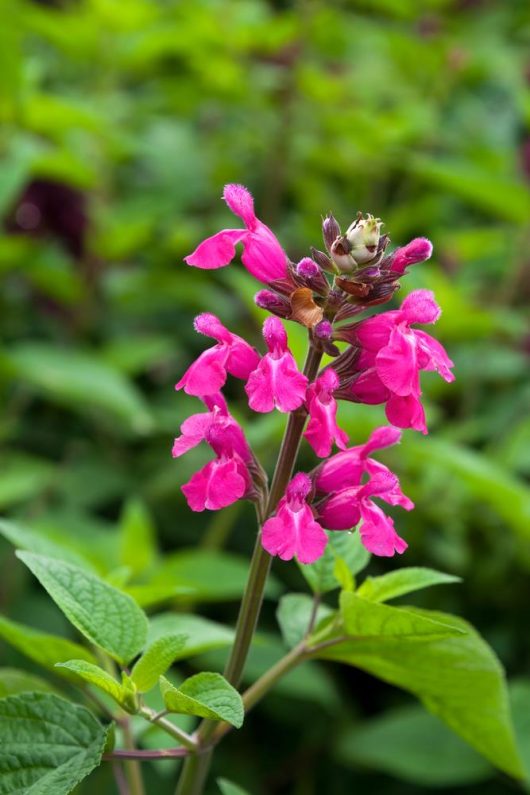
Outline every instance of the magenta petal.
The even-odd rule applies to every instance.
[[[382,382],[375,368],[370,368],[359,375],[351,385],[351,392],[354,398],[359,402],[372,405],[385,402],[388,398],[390,393],[388,389]]]
[[[423,360],[421,360],[421,368],[427,370],[436,370],[446,382],[450,382],[454,381],[455,377],[451,370],[454,364],[448,356],[443,346],[434,338],[428,334],[419,330],[415,330],[415,335]]]
[[[386,406],[386,415],[389,421],[394,425],[401,428],[412,428],[426,434],[427,430],[424,410],[419,398],[412,394],[404,397],[393,395],[388,399]]]
[[[414,323],[431,324],[436,322],[441,314],[441,309],[435,300],[433,291],[425,289],[420,289],[412,292],[405,298],[401,306],[400,311],[401,315],[410,324]]]
[[[365,444],[361,447],[361,453],[364,458],[376,450],[382,449],[397,444],[401,439],[401,432],[396,428],[389,426],[382,426],[373,430]]]
[[[412,332],[407,333],[397,326],[390,336],[389,344],[380,350],[376,357],[376,371],[382,383],[393,393],[404,396],[419,391],[418,372],[418,367],[415,338]]]
[[[216,459],[208,464],[192,476],[188,483],[181,487],[189,506],[193,511],[199,512],[205,510],[218,510],[231,504],[243,497],[247,489],[247,481],[241,472],[235,459],[222,460]]]
[[[326,401],[326,396],[319,395],[312,386],[309,388],[308,407],[310,419],[304,435],[317,455],[324,458],[330,455],[334,440],[340,449],[344,450],[348,442],[348,436],[337,424],[336,418],[337,412],[337,404],[334,398],[330,396]]]
[[[413,510],[414,504],[402,491],[400,487],[398,478],[394,476],[393,482],[388,478],[387,483],[391,486],[383,492],[377,495],[386,502],[391,505],[397,505],[407,510]],[[366,470],[373,479],[377,478],[381,479],[381,475],[388,477],[388,473],[392,474],[385,465],[372,459],[366,460]]]
[[[267,520],[263,526],[262,533],[262,546],[272,555],[276,555],[285,560],[289,560],[296,556],[301,563],[307,564],[312,563],[322,556],[328,541],[327,535],[319,524],[315,521],[309,506],[305,505],[297,511],[291,510],[286,504],[278,509],[277,515]]]
[[[202,313],[195,318],[194,323],[194,327],[197,332],[207,336],[211,337],[221,343],[231,344],[234,336],[221,322],[216,316],[210,313]]]
[[[227,371],[233,376],[244,380],[248,379],[249,375],[259,365],[260,357],[256,350],[245,341],[233,334],[233,338],[226,364]]]
[[[203,269],[216,269],[228,265],[235,256],[235,248],[236,244],[244,240],[245,236],[249,234],[245,229],[234,229],[232,230],[224,230],[204,240],[191,254],[183,259],[188,265],[197,267]]]
[[[287,265],[287,257],[279,242],[271,230],[259,221],[257,221],[254,231],[248,232],[244,242],[244,250],[241,259],[248,271],[257,279],[265,284],[269,284],[275,281],[287,278],[288,274]]]
[[[275,359],[271,354],[266,354],[261,360],[257,368],[251,374],[245,387],[249,400],[249,406],[254,410],[262,413],[272,411],[275,406],[282,412],[290,412],[301,406],[304,402],[307,384],[307,378],[298,371],[296,364],[291,354],[287,352]]]
[[[432,243],[426,238],[416,238],[411,241],[405,246],[396,250],[392,256],[391,271],[399,274],[403,274],[406,268],[410,265],[425,261],[431,257],[433,248]]]
[[[224,345],[217,345],[202,353],[198,358],[188,369],[176,386],[176,390],[183,388],[187,394],[200,397],[219,392],[226,381],[226,373],[225,364],[229,349]]]
[[[181,426],[181,436],[175,439],[172,451],[172,457],[179,457],[197,445],[206,438],[206,434],[212,420],[212,416],[210,412],[205,412],[192,415],[185,420]]]
[[[360,517],[359,506],[359,486],[342,490],[333,494],[321,502],[318,507],[318,518],[322,526],[330,530],[349,530],[355,526],[358,522]]]
[[[256,223],[256,218],[254,210],[254,202],[252,196],[246,187],[238,184],[231,183],[226,185],[223,192],[223,197],[227,204],[234,214],[242,219],[249,230],[253,229]]]
[[[397,552],[400,554],[406,550],[408,545],[395,531],[393,521],[390,517],[386,516],[380,508],[367,501],[361,505],[362,521],[360,528],[360,537],[365,547],[374,554],[380,556],[391,557]]]
[[[387,344],[392,330],[398,321],[399,311],[389,311],[360,322],[356,329],[356,335],[361,346],[371,351],[377,351],[382,347]]]

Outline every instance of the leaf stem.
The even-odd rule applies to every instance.
[[[103,755],[104,761],[121,760],[128,760],[132,759],[139,760],[153,760],[167,758],[178,758],[186,756],[191,752],[188,749],[180,747],[176,748],[151,750],[137,749],[132,750],[120,749],[114,750]]]
[[[149,708],[144,706],[140,709],[139,714],[147,720],[160,728],[177,740],[183,746],[190,751],[194,752],[198,750],[198,743],[193,737],[162,716]]]

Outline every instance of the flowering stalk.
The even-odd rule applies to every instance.
[[[223,196],[230,209],[243,220],[244,229],[225,229],[202,242],[184,261],[203,270],[227,266],[235,255],[236,245],[243,245],[242,262],[250,273],[267,288],[256,293],[256,304],[270,313],[262,328],[267,350],[264,355],[224,326],[216,316],[206,312],[196,319],[195,330],[217,341],[190,366],[175,388],[201,399],[207,410],[186,419],[172,449],[176,458],[204,441],[215,456],[181,488],[192,511],[218,510],[245,498],[255,504],[259,527],[246,588],[241,602],[234,642],[223,676],[231,686],[239,686],[259,615],[272,556],[311,565],[323,555],[328,542],[328,531],[348,531],[358,525],[360,540],[371,553],[385,557],[405,552],[407,545],[378,501],[410,510],[415,506],[400,489],[398,477],[372,456],[373,452],[400,442],[402,427],[428,432],[421,398],[420,371],[435,370],[447,381],[453,380],[451,361],[438,341],[412,325],[436,322],[441,312],[430,290],[416,290],[407,297],[400,308],[359,319],[359,315],[391,299],[408,267],[431,257],[432,245],[421,237],[387,255],[388,236],[381,233],[382,220],[359,213],[344,235],[332,215],[325,217],[322,228],[326,252],[311,248],[312,256],[293,264],[272,232],[256,217],[252,196],[242,185],[227,185]],[[276,410],[289,415],[270,489],[265,474],[221,393],[229,375],[244,381],[250,409],[261,414]],[[176,795],[202,795],[214,746],[230,728],[205,718],[193,738],[183,738],[188,751]],[[338,400],[384,405],[390,425],[377,428],[364,444],[348,447],[349,438],[337,423]],[[250,687],[242,698],[248,709],[286,672],[316,651],[306,638]],[[285,319],[307,327],[310,347],[301,373],[288,346]],[[303,436],[321,461],[309,473],[293,471]],[[307,634],[311,634],[318,607],[315,603]],[[333,360],[319,372],[324,353]]]

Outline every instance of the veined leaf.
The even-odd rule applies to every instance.
[[[98,666],[82,660],[77,660],[73,659],[63,663],[58,663],[56,667],[66,669],[72,672],[79,678],[96,687],[107,694],[123,707],[129,711],[133,711],[134,693],[131,692],[107,672]]]
[[[454,623],[447,623],[409,609],[371,602],[354,593],[343,591],[340,598],[340,608],[346,634],[360,638],[387,636],[405,637],[459,635],[465,631]]]
[[[29,673],[25,671],[13,668],[0,668],[0,698],[4,698],[8,696],[15,695],[25,692],[55,692],[55,688],[48,682],[44,679],[34,674]]]
[[[464,634],[443,637],[429,636],[399,637],[388,635],[367,638],[359,637],[320,650],[317,656],[353,665],[414,694],[422,701],[428,710],[439,717],[452,729],[496,766],[518,779],[525,775],[516,746],[508,703],[504,673],[494,653],[470,625],[456,617],[436,612],[409,608],[410,612],[422,617],[460,627]]]
[[[26,564],[74,626],[92,642],[106,651],[121,664],[126,664],[137,655],[144,645],[147,633],[147,618],[131,597],[112,587],[94,575],[78,567],[59,560],[25,552],[17,552],[18,557]]]
[[[42,632],[0,616],[0,637],[27,657],[43,667],[53,670],[56,663],[75,657],[83,659],[88,662],[95,663],[95,657],[90,651],[81,645],[62,637]]]
[[[183,648],[176,652],[174,660],[185,659],[209,650],[221,648],[231,645],[234,637],[233,629],[197,615],[182,613],[162,613],[151,618],[149,622],[148,643],[152,643],[165,635],[185,635],[186,637]]]
[[[194,715],[214,720],[223,720],[238,728],[242,725],[244,717],[243,703],[240,694],[224,678],[220,673],[202,672],[187,679],[177,689],[166,679],[161,676],[160,685],[166,708],[171,712]]]
[[[185,645],[188,636],[181,634],[162,636],[149,645],[144,653],[136,663],[131,674],[131,678],[139,692],[146,692],[155,687],[159,679],[169,668]]]
[[[0,756],[0,795],[68,795],[100,762],[106,741],[107,731],[88,710],[52,694],[36,693],[27,693],[0,700],[0,742],[2,749]]]
[[[434,585],[461,582],[461,578],[424,567],[410,567],[396,570],[377,577],[367,577],[356,591],[357,595],[374,602],[383,602]]]

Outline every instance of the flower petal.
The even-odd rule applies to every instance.
[[[360,527],[360,533],[361,541],[368,550],[374,554],[379,556],[392,557],[396,552],[400,554],[406,550],[408,545],[395,531],[393,520],[389,517],[377,506],[367,501],[363,501],[361,508],[362,519],[362,523]]]
[[[236,244],[244,240],[245,236],[249,234],[245,229],[234,229],[232,230],[223,230],[203,241],[191,254],[183,259],[188,265],[197,267],[203,269],[216,269],[228,265],[235,256],[235,248]]]

